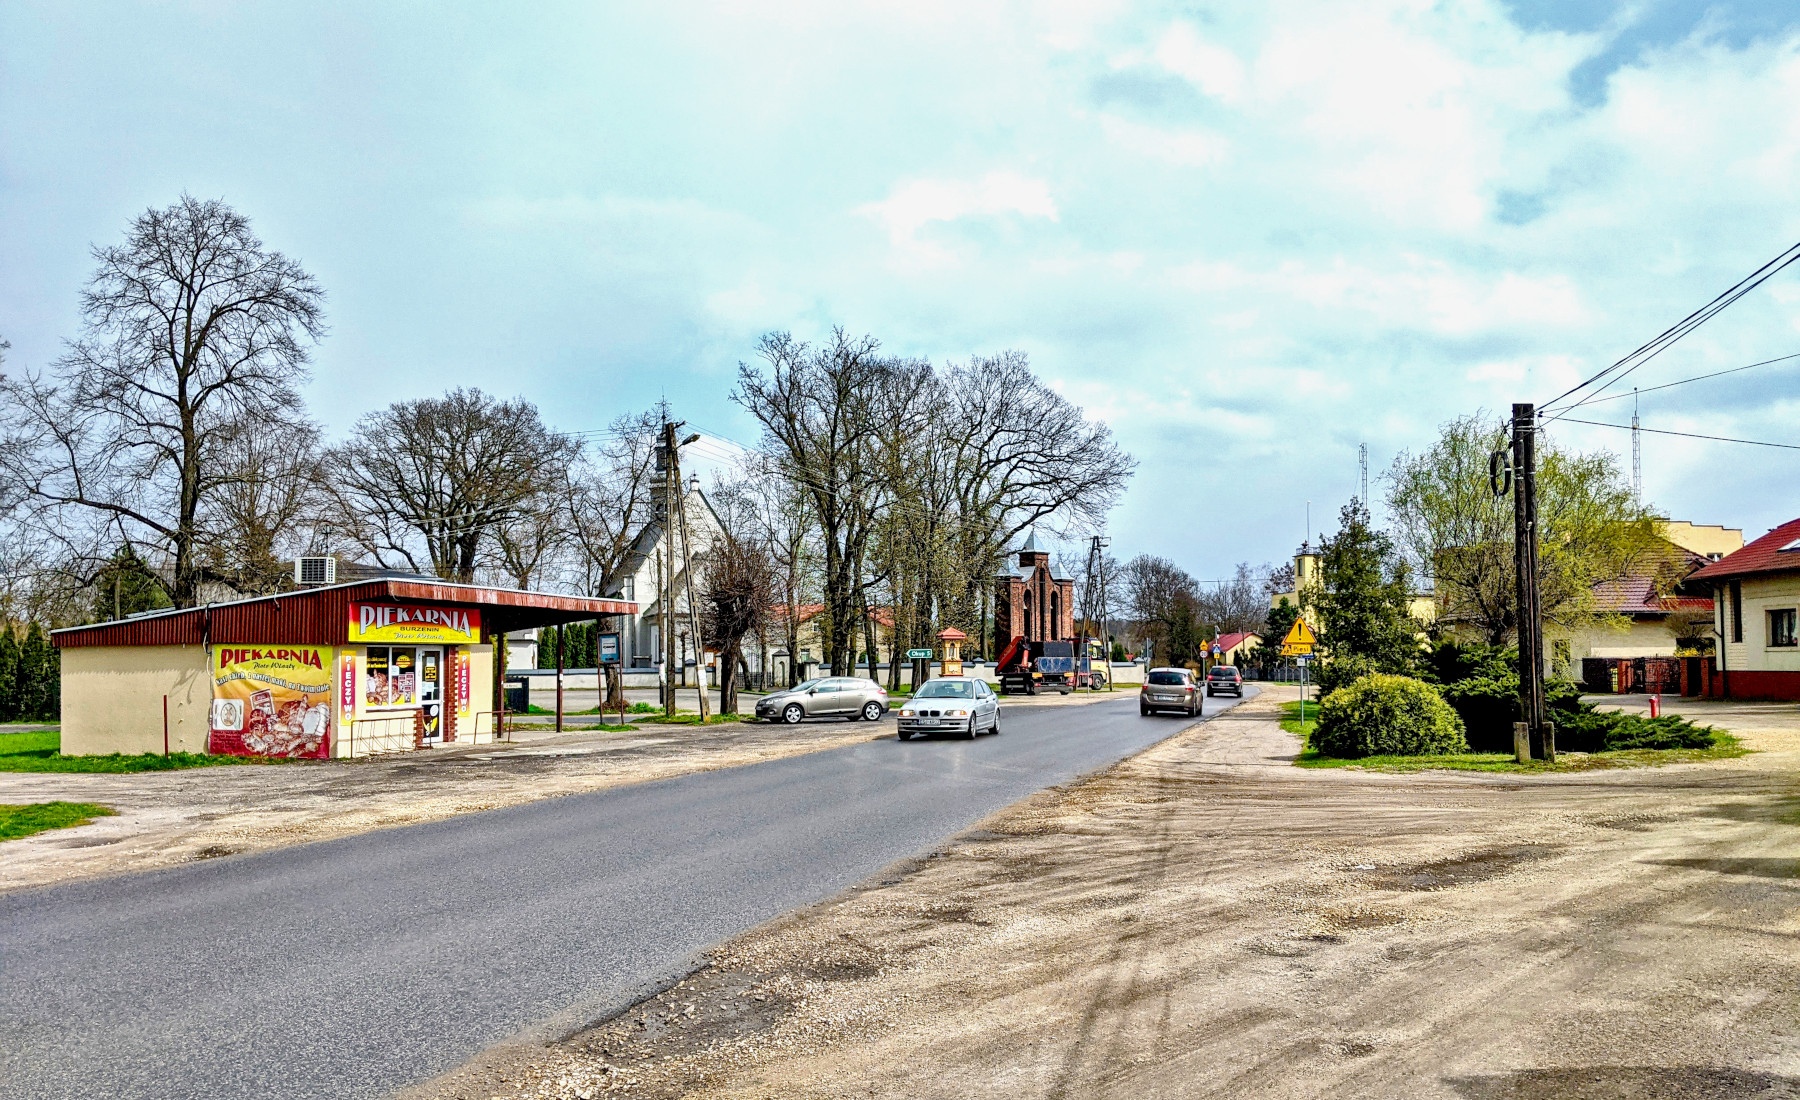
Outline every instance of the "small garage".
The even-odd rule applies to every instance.
[[[636,613],[632,602],[493,588],[433,580],[385,577],[180,610],[171,610],[56,631],[52,640],[62,652],[62,752],[69,754],[189,752],[327,759],[494,739],[500,711],[495,643],[509,632]]]

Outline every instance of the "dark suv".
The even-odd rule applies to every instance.
[[[1206,694],[1211,696],[1228,692],[1238,697],[1243,696],[1243,676],[1235,666],[1216,665],[1207,673]]]

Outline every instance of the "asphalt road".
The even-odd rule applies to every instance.
[[[560,1034],[615,1010],[684,969],[694,953],[788,910],[830,896],[900,858],[915,855],[1029,793],[1112,763],[1187,726],[1176,717],[1140,717],[1129,695],[1119,701],[1067,707],[1006,707],[1002,735],[974,741],[878,741],[753,765],[556,799],[259,854],[0,896],[0,1090],[9,1098],[378,1098],[451,1068],[496,1041],[523,1033]],[[1235,701],[1209,700],[1209,715]]]

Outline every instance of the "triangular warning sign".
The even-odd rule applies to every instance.
[[[1282,641],[1280,649],[1283,655],[1291,655],[1309,654],[1317,643],[1316,636],[1304,618],[1298,618]]]

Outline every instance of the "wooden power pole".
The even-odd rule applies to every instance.
[[[675,445],[677,425],[664,419],[657,461],[663,472],[662,500],[662,563],[659,595],[659,624],[663,653],[663,706],[667,715],[672,716],[676,713],[676,651],[673,609],[675,584],[673,555],[675,491]]]
[[[1538,536],[1535,477],[1536,408],[1532,403],[1513,404],[1512,437],[1512,484],[1515,525],[1515,583],[1521,715],[1528,736],[1532,757],[1549,761],[1555,760],[1554,730],[1547,720],[1544,677],[1541,595],[1538,579]]]

